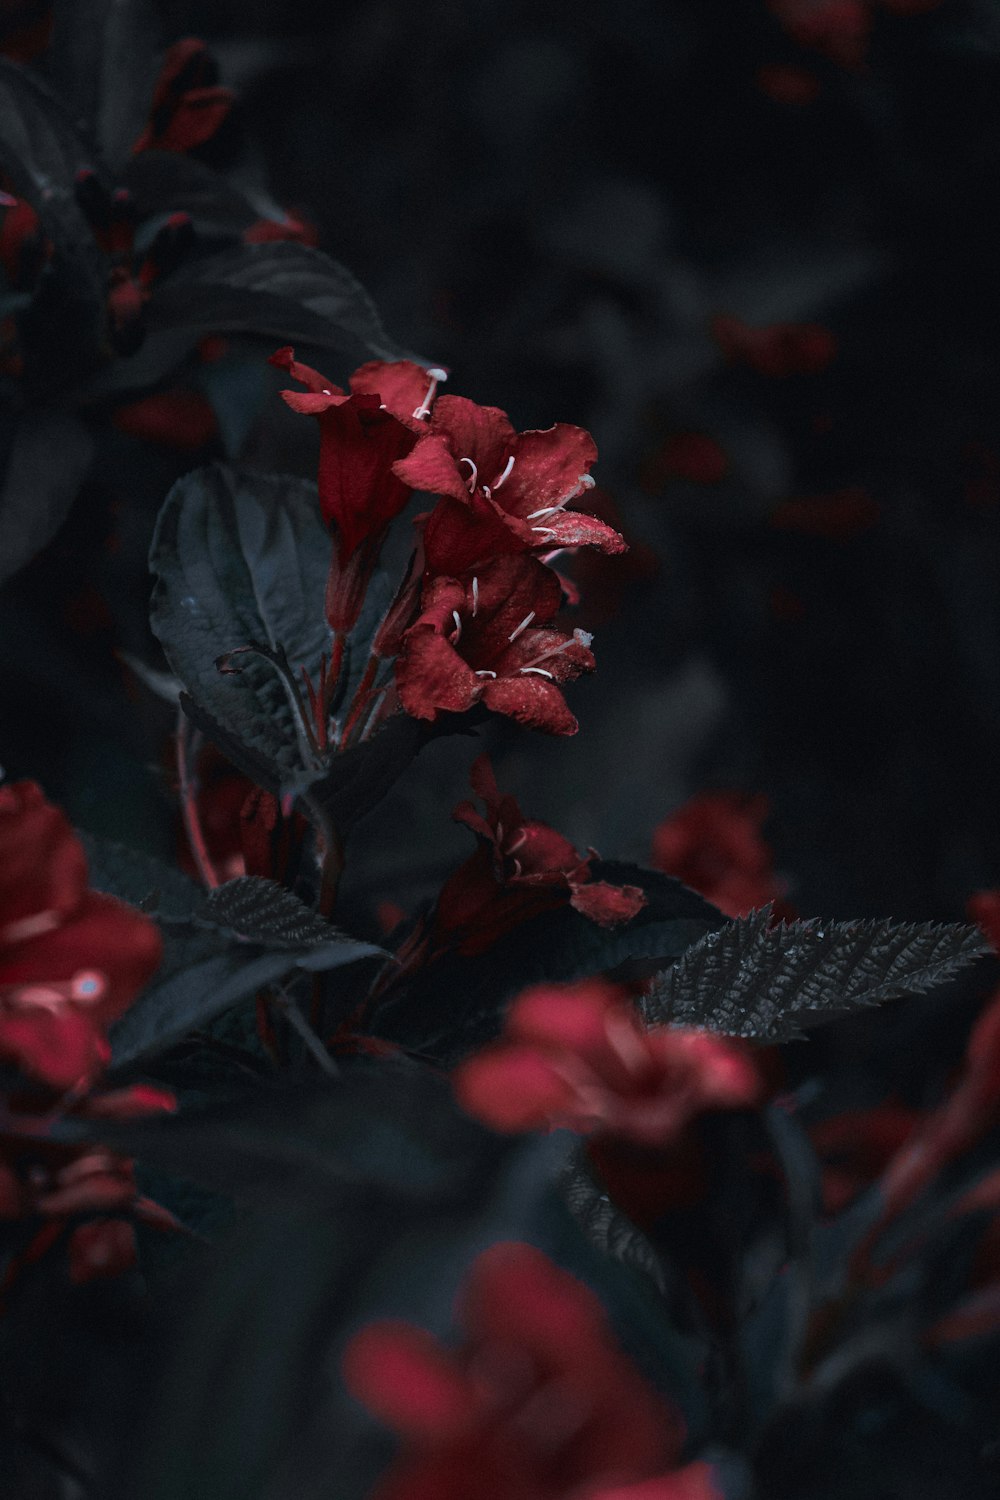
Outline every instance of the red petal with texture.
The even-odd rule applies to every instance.
[[[617,886],[604,882],[589,882],[572,886],[571,906],[601,926],[613,926],[631,920],[646,904],[646,898],[642,889],[631,885]]]
[[[351,392],[376,394],[391,414],[416,433],[427,433],[427,419],[416,417],[414,413],[423,408],[425,399],[436,383],[425,368],[411,361],[370,361],[358,368],[349,379]]]
[[[334,384],[320,372],[309,366],[295,360],[293,346],[284,346],[269,356],[268,363],[277,368],[287,371],[291,377],[307,387],[308,391],[318,394],[329,394],[346,399],[347,394]]]
[[[591,434],[578,427],[561,423],[544,430],[530,430],[517,435],[511,450],[515,461],[509,475],[493,493],[503,508],[522,519],[527,519],[535,511],[563,503],[580,492],[581,485],[597,457],[597,449]],[[495,476],[481,474],[480,479],[489,485],[502,471],[498,469]]]
[[[570,711],[559,689],[554,684],[535,676],[519,677],[488,681],[482,695],[484,704],[491,710],[512,718],[516,721],[551,734],[574,735],[579,727],[578,722]]]
[[[556,514],[541,518],[530,524],[543,528],[548,535],[537,533],[542,543],[560,548],[587,546],[595,547],[607,554],[620,554],[628,551],[628,544],[619,533],[595,516],[575,511],[561,511]]]
[[[480,405],[465,397],[443,395],[436,400],[431,420],[432,432],[444,436],[456,463],[463,458],[471,459],[477,467],[478,484],[492,486],[502,474],[510,456],[516,452],[518,437],[506,414],[499,408]],[[467,464],[462,464],[466,478],[471,472]]]
[[[496,507],[480,495],[470,496],[466,494],[465,499],[446,498],[439,501],[424,523],[425,564],[431,574],[442,573],[457,576],[485,566],[499,556],[526,551],[526,542],[499,515]],[[410,473],[408,460],[397,466],[397,472]],[[424,488],[422,482],[414,487]]]
[[[366,1326],[353,1338],[344,1354],[343,1367],[345,1382],[353,1395],[396,1432],[424,1443],[439,1443],[460,1436],[476,1417],[474,1392],[451,1358],[428,1333],[406,1323],[386,1321]]]
[[[418,624],[407,632],[402,651],[396,663],[396,683],[402,705],[406,713],[414,717],[433,720],[439,711],[464,712],[476,701],[482,680],[461,658],[447,640],[432,627]]]
[[[470,498],[465,476],[472,472],[465,466],[458,467],[445,438],[437,434],[431,433],[419,439],[413,450],[407,457],[396,462],[393,472],[412,489],[428,493],[450,496],[465,504]]]

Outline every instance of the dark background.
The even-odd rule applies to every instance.
[[[874,3],[865,57],[845,59],[794,39],[762,0],[495,0],[163,5],[165,41],[190,32],[207,37],[241,101],[203,158],[317,225],[320,245],[358,274],[403,345],[452,369],[451,389],[506,409],[519,428],[569,421],[591,428],[600,447],[599,486],[634,546],[626,560],[578,559],[583,623],[595,629],[599,672],[570,691],[582,732],[567,744],[498,725],[488,732],[503,782],[531,812],[605,855],[647,859],[653,827],[694,791],[717,786],[767,793],[773,811],[766,832],[802,914],[958,917],[971,890],[999,881],[1000,681],[998,363],[994,193],[1000,176],[1000,8],[990,0],[946,0],[915,15]],[[35,776],[82,826],[164,853],[176,836],[166,760],[169,717],[113,656],[116,645],[156,661],[145,623],[145,551],[156,510],[172,477],[219,450],[163,454],[115,434],[63,532],[6,593],[0,609],[0,755],[10,774]],[[431,747],[358,841],[386,896],[410,902],[468,841],[449,821],[473,748],[462,740]],[[709,327],[720,312],[754,323],[819,322],[837,337],[837,356],[821,373],[774,378],[726,361]],[[260,345],[229,366],[227,400],[257,413],[240,458],[309,473],[316,457],[311,425],[286,419]],[[705,484],[675,473],[678,435],[708,436],[725,455],[725,475]],[[792,68],[810,102],[784,102],[766,91],[772,68]],[[842,492],[859,490],[860,524],[840,523]],[[328,356],[315,357],[337,379],[349,373]],[[790,526],[778,506],[803,499]]]

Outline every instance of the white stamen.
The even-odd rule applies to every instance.
[[[497,678],[497,672],[487,669],[478,669],[475,674],[477,677],[487,677],[493,679]]]
[[[468,464],[471,470],[470,479],[465,482],[470,494],[474,493],[478,483],[478,469],[476,463],[470,458],[466,457],[462,457],[457,460],[459,464],[464,463]]]
[[[545,527],[534,526],[530,528],[533,532],[549,537],[555,537],[556,533],[551,528]]]
[[[483,493],[486,499],[492,499],[492,491],[489,486],[484,484],[482,488]]]
[[[590,474],[585,474],[580,477],[580,485],[585,489],[592,489],[597,486],[595,480]]]
[[[455,643],[460,639],[462,631],[462,622],[457,610],[453,610],[452,613],[456,628],[456,632],[454,638]]]
[[[422,403],[412,412],[413,419],[422,420],[430,417],[431,403],[434,398],[438,383],[447,380],[447,372],[437,367],[432,367],[425,372],[431,381]]]
[[[494,480],[492,488],[495,490],[503,484],[509,476],[515,463],[515,459],[512,454],[508,459],[505,468],[498,478]]]
[[[536,613],[534,610],[529,613],[508,637],[509,642],[513,642],[530,624],[535,618]]]
[[[321,394],[328,396],[332,395],[332,391],[328,388],[322,388]]]
[[[588,648],[590,647],[593,641],[593,633],[587,631],[576,627],[573,632],[573,638],[576,643]]]
[[[522,847],[527,840],[527,832],[522,828],[520,828],[509,843],[505,852],[509,855],[513,855],[516,851]]]
[[[472,612],[473,618],[477,616],[479,597],[479,588],[478,577],[474,576],[472,582],[473,605]]]
[[[520,877],[523,872],[522,866],[520,861],[514,858],[513,864],[515,877]]]
[[[530,674],[540,675],[551,680],[555,680],[553,674],[545,669],[529,666],[520,669],[521,675]]]
[[[540,509],[530,514],[525,518],[529,521],[534,520],[557,512],[562,508],[558,506],[551,506]]]

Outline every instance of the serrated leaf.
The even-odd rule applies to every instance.
[[[91,886],[142,908],[162,926],[165,956],[155,977],[110,1031],[115,1066],[166,1048],[193,1030],[201,1029],[233,1005],[298,968],[316,972],[385,956],[381,948],[342,934],[277,883],[253,877],[239,878],[209,894],[179,871],[151,856],[82,834]]]
[[[642,1004],[649,1021],[701,1026],[730,1035],[777,1043],[803,1036],[804,1029],[902,995],[923,993],[948,980],[976,958],[991,951],[978,929],[962,924],[899,924],[886,920],[832,922],[815,919],[770,926],[770,910],[765,908],[705,936],[659,979]]]
[[[506,1002],[527,985],[545,981],[562,982],[612,971],[637,961],[658,963],[683,951],[723,919],[717,909],[672,877],[622,862],[593,861],[593,879],[612,883],[640,885],[647,895],[647,904],[629,923],[604,929],[567,905],[525,921],[480,955],[447,954],[386,995],[370,1020],[371,1030],[450,1065],[497,1034]]]
[[[660,1258],[648,1239],[612,1201],[606,1191],[598,1184],[585,1164],[578,1157],[568,1162],[560,1186],[566,1204],[585,1237],[601,1253],[647,1278],[661,1294],[666,1292],[666,1279]]]
[[[224,935],[277,950],[285,949],[298,953],[298,966],[314,970],[335,965],[345,961],[341,955],[345,944],[351,944],[356,957],[388,957],[381,948],[346,937],[290,891],[273,881],[262,877],[244,876],[231,880],[208,893],[196,914],[198,925],[209,924]]]
[[[351,272],[318,249],[282,241],[261,245],[242,245],[192,263],[165,279],[148,306],[146,320],[151,333],[182,328],[195,334],[236,332],[266,336],[285,343],[307,343],[341,350],[353,357],[392,360],[406,356],[388,337],[372,301]]]

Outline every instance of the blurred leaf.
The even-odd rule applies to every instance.
[[[239,246],[187,265],[162,282],[147,309],[147,323],[151,332],[183,328],[198,333],[249,333],[287,343],[304,343],[339,349],[355,357],[393,360],[403,357],[403,351],[389,339],[371,300],[353,274],[318,249],[282,241],[267,244]]]
[[[88,0],[85,6],[77,0],[57,0],[53,8],[53,28],[48,60],[52,81],[73,111],[79,127],[92,136],[108,166],[116,169],[127,156],[146,119],[157,74],[156,48],[160,17],[150,0]]]
[[[500,1028],[504,1006],[522,987],[545,981],[562,982],[609,972],[647,959],[657,964],[681,953],[723,919],[715,907],[671,877],[623,862],[594,860],[591,865],[594,880],[639,885],[647,894],[647,904],[629,923],[604,929],[566,904],[522,923],[482,954],[468,956],[449,952],[388,991],[368,1020],[371,1030],[449,1065],[495,1036]]]
[[[32,305],[21,318],[26,364],[25,375],[30,388],[45,399],[72,384],[97,363],[103,337],[108,268],[74,194],[77,172],[96,165],[62,107],[37,76],[0,57],[0,167],[8,177],[12,190],[32,204],[52,245],[52,256],[40,280]]]
[[[17,425],[0,487],[0,586],[52,540],[69,513],[94,454],[95,444],[85,424],[68,412],[37,407],[25,413]]]
[[[141,220],[156,215],[183,212],[189,215],[197,231],[206,234],[239,235],[257,221],[258,215],[251,203],[219,173],[197,159],[175,152],[146,150],[129,159],[123,170],[123,182],[132,195]]]
[[[650,1022],[703,1026],[730,1035],[775,1042],[801,1037],[804,1029],[895,997],[922,993],[948,980],[990,948],[977,929],[961,924],[896,924],[889,921],[828,922],[816,919],[769,926],[769,907],[708,934],[660,977],[642,1005]]]

